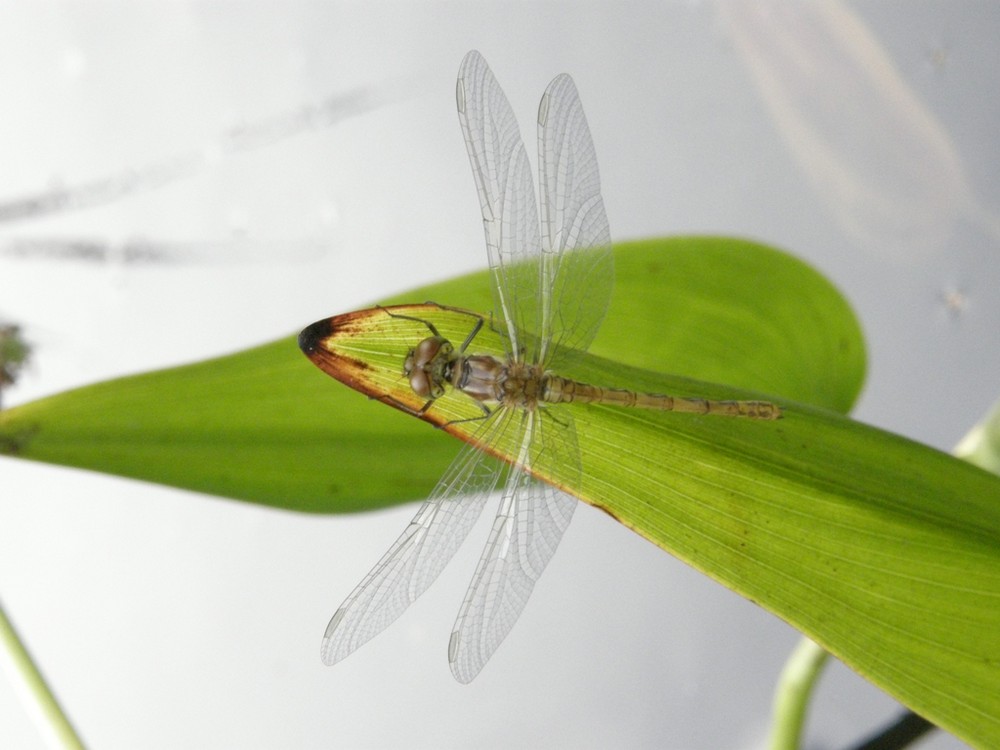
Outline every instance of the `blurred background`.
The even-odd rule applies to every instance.
[[[317,319],[368,305],[386,295],[486,265],[477,201],[455,112],[453,83],[462,57],[471,47],[482,51],[511,100],[533,155],[536,104],[548,80],[566,70],[577,81],[596,145],[614,238],[686,233],[734,234],[783,247],[824,272],[852,302],[869,338],[870,376],[855,417],[948,451],[997,398],[1000,366],[1000,89],[1000,4],[969,1],[509,3],[197,2],[40,3],[6,0],[0,10],[0,320],[19,325],[36,350],[32,363],[3,398],[7,406],[98,380],[227,353],[290,334]],[[413,507],[354,517],[305,517],[78,471],[0,458],[0,599],[84,739],[93,748],[563,747],[761,748],[768,732],[772,686],[798,635],[781,621],[683,565],[590,507],[582,506],[518,625],[474,683],[459,686],[446,665],[448,634],[486,534],[481,525],[432,589],[387,632],[333,669],[319,662],[320,637],[333,611],[408,522]],[[807,731],[809,748],[841,748],[896,716],[899,704],[840,665],[823,675]],[[8,682],[0,679],[0,748],[45,747]],[[964,747],[939,732],[920,748]]]

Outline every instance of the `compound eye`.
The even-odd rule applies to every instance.
[[[411,372],[407,373],[411,388],[417,395],[423,398],[431,397],[436,398],[433,392],[434,390],[426,372],[419,370],[414,370]]]
[[[420,368],[431,362],[437,355],[442,345],[442,341],[435,337],[430,337],[423,340],[419,343],[414,351],[413,360],[415,365]]]

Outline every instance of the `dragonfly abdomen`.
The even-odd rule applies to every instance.
[[[543,377],[540,400],[549,403],[603,403],[626,407],[633,407],[640,406],[639,401],[640,394],[624,389],[618,389],[596,386],[575,381],[555,375],[548,374]]]
[[[758,401],[714,400],[637,392],[624,389],[602,387],[579,382],[553,375],[546,375],[543,379],[541,400],[548,403],[598,403],[630,408],[635,408],[771,420],[781,418],[781,409],[771,402]]]

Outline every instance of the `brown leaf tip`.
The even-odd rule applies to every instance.
[[[311,324],[301,331],[298,338],[298,344],[303,353],[308,357],[312,358],[320,347],[322,341],[328,337],[332,332],[333,327],[331,323],[331,319],[324,319]]]

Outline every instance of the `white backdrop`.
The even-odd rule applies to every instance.
[[[454,78],[466,50],[481,49],[513,103],[531,144],[536,101],[553,75],[568,70],[578,84],[596,144],[614,238],[699,232],[737,234],[785,247],[828,274],[854,304],[870,340],[870,376],[857,418],[948,450],[996,398],[1000,363],[1000,174],[998,89],[1000,5],[970,2],[866,2],[813,4],[698,2],[578,4],[41,3],[0,3],[0,317],[22,323],[37,349],[34,365],[4,402],[18,403],[96,380],[225,353],[292,333],[315,319],[358,308],[395,291],[483,267],[485,258],[478,208],[454,108]],[[481,527],[434,587],[390,630],[334,669],[321,666],[318,643],[329,616],[408,521],[413,508],[346,518],[304,517],[93,474],[4,459],[0,461],[0,599],[91,748],[567,747],[756,748],[764,744],[773,683],[797,635],[778,619],[711,582],[589,507],[582,507],[519,624],[474,684],[461,687],[449,675],[447,637],[486,530]],[[825,673],[809,726],[810,748],[840,747],[896,714],[896,703],[841,666]],[[0,748],[44,747],[7,682],[0,681]],[[48,213],[22,199],[69,187],[77,206]],[[128,252],[153,243],[163,262],[133,262]],[[341,108],[330,100],[365,91],[366,106]],[[923,748],[962,747],[941,732]]]

